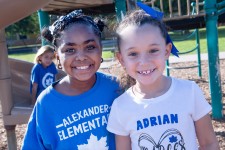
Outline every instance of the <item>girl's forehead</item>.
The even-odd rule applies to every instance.
[[[54,52],[48,51],[42,54],[43,55],[54,55]]]
[[[76,24],[72,25],[68,28],[62,32],[62,35],[59,40],[62,43],[60,44],[64,43],[68,43],[66,42],[81,44],[81,43],[90,39],[94,39],[96,42],[100,40],[99,39],[98,37],[94,32],[92,27],[84,24]]]
[[[124,28],[122,29],[124,30],[121,30],[120,34],[127,33],[127,32],[130,33],[128,32],[140,33],[140,31],[146,31],[146,32],[157,29],[158,28],[159,30],[159,27],[152,25],[148,23],[146,23],[142,25],[137,25],[133,24],[129,25]]]
[[[120,48],[123,49],[129,49],[132,47],[140,48],[141,47],[147,47],[151,45],[160,45],[165,43],[165,40],[162,35],[159,28],[158,27],[147,24],[145,26],[145,24],[141,26],[129,26],[127,27],[121,32],[120,37]]]
[[[162,36],[162,35],[160,31],[159,27],[154,26],[150,24],[144,24],[140,26],[134,25],[130,25],[123,29],[120,33],[120,35],[121,39],[125,39],[127,40],[133,38],[141,38],[143,37],[142,41],[143,40],[147,40],[143,38],[146,37],[155,37]]]
[[[94,32],[92,28],[93,27],[83,24],[74,24],[65,29],[62,33],[62,37],[72,36],[83,35],[88,35],[86,34],[91,35],[93,34],[94,36]]]

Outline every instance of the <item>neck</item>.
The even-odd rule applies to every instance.
[[[67,76],[62,80],[60,82],[56,88],[56,90],[63,94],[67,95],[71,95],[72,96],[81,94],[91,89],[94,85],[96,81],[96,75],[92,75],[94,76],[89,79],[90,80],[84,81],[80,81],[73,78],[71,78],[68,76]]]
[[[153,84],[149,85],[145,85],[138,83],[135,84],[132,88],[133,92],[137,97],[145,99],[155,98],[164,94],[169,90],[171,83],[171,78],[169,77],[162,76],[162,78],[158,79],[158,81],[154,83],[154,86]]]

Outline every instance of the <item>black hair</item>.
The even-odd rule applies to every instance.
[[[101,38],[101,34],[105,26],[103,21],[97,20],[94,21],[91,17],[83,14],[81,10],[75,10],[70,13],[64,16],[62,16],[52,24],[53,25],[45,28],[44,27],[41,34],[43,38],[49,42],[53,45],[57,47],[57,39],[60,39],[61,35],[62,35],[61,32],[69,28],[72,24],[79,23],[84,24],[88,26],[91,26],[95,34],[95,35],[99,37],[99,39]]]

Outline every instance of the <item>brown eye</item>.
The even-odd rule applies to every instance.
[[[87,46],[87,48],[88,50],[92,50],[96,48],[94,45],[91,45]]]
[[[132,52],[127,55],[129,56],[136,56],[138,54],[136,52]]]
[[[67,53],[74,53],[75,51],[75,49],[71,48],[67,49],[64,51]]]
[[[159,51],[157,49],[153,49],[148,52],[150,53],[155,53]]]

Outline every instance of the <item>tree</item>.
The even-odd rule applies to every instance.
[[[7,36],[11,36],[16,34],[23,35],[35,34],[39,34],[40,33],[39,26],[38,17],[37,12],[36,12],[31,15],[7,27],[5,31]]]

